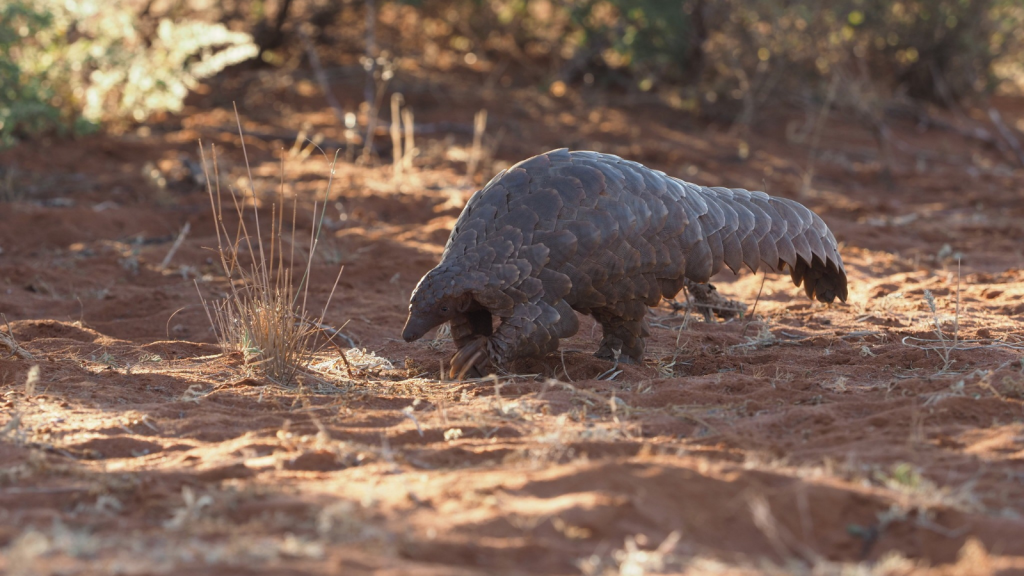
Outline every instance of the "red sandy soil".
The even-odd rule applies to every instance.
[[[500,143],[475,180],[464,177],[468,134],[422,134],[415,170],[396,182],[390,174],[388,137],[380,137],[383,160],[368,168],[340,161],[328,204],[325,236],[312,259],[311,309],[324,306],[339,266],[345,270],[324,321],[353,340],[346,369],[334,347],[323,348],[309,376],[283,387],[251,374],[238,356],[222,355],[200,300],[225,294],[209,198],[188,173],[200,139],[217,145],[222,186],[249,187],[229,101],[236,99],[248,132],[246,141],[264,231],[282,178],[288,204],[298,201],[297,237],[309,238],[314,200],[324,193],[330,164],[316,153],[305,160],[288,152],[297,126],[341,142],[345,137],[309,80],[290,82],[268,73],[237,72],[193,99],[184,114],[153,125],[149,133],[28,143],[0,154],[6,200],[0,204],[0,308],[11,334],[32,358],[0,358],[0,572],[80,574],[447,574],[836,573],[848,568],[885,574],[1024,573],[1024,384],[1021,325],[1024,314],[1024,171],[994,147],[897,118],[890,125],[899,143],[888,176],[870,133],[854,120],[831,115],[817,151],[785,134],[802,127],[803,111],[765,111],[748,137],[700,123],[658,102],[576,92],[557,99],[531,88],[483,89],[471,82],[442,84],[443,100],[427,80],[397,84],[422,123],[445,121],[470,126],[474,110],[490,108],[487,144]],[[514,366],[514,374],[482,382],[439,381],[439,367],[455,350],[443,337],[406,344],[399,337],[413,285],[435,263],[454,220],[472,191],[503,165],[562,145],[616,153],[702,184],[751,188],[797,198],[822,215],[842,244],[851,287],[847,304],[812,304],[784,277],[743,273],[715,279],[720,293],[753,306],[756,318],[709,323],[662,306],[652,311],[653,333],[645,365],[618,367],[591,357],[598,341],[590,319],[558,355]],[[998,101],[1008,124],[1024,118],[1024,101]],[[336,90],[357,102],[362,80],[355,73]],[[185,222],[192,229],[165,269],[160,266]],[[801,194],[810,155],[816,155],[814,180]],[[295,240],[300,264],[307,241]]]

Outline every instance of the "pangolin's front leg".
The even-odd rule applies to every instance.
[[[467,374],[471,377],[479,377],[486,373],[477,367],[483,367],[483,363],[487,358],[486,342],[493,333],[492,316],[485,308],[468,312],[453,319],[450,323],[450,330],[452,338],[457,348],[457,352],[452,359],[449,374],[450,378],[463,379]]]
[[[451,361],[450,377],[457,379],[468,377],[481,377],[517,358],[540,357],[558,349],[559,339],[576,334],[579,324],[575,311],[562,299],[552,304],[541,301],[518,304],[513,309],[512,315],[502,319],[496,331],[490,337],[479,333],[466,337],[465,344],[457,343],[459,349]]]
[[[451,336],[457,348],[460,349],[469,344],[480,336],[487,337],[493,333],[492,316],[488,310],[481,308],[482,309],[472,310],[458,316],[450,321],[450,328]]]

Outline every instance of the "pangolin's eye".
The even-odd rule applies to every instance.
[[[443,313],[447,313],[449,310],[450,309],[446,306],[442,306],[441,309],[441,310]]]

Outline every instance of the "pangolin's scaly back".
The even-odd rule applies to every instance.
[[[835,238],[819,216],[794,201],[747,190],[700,187],[612,155],[560,149],[528,159],[499,174],[470,200],[452,232],[443,259],[489,275],[488,298],[501,300],[503,310],[541,291],[550,297],[563,298],[576,309],[592,309],[638,299],[655,302],[660,295],[672,296],[681,288],[684,277],[696,282],[706,282],[725,265],[736,272],[744,265],[755,271],[765,267],[776,272],[788,269],[796,285],[803,284],[808,296],[826,302],[847,298],[846,276]]]

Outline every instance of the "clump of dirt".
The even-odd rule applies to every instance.
[[[489,170],[572,140],[578,147],[617,152],[701,184],[745,187],[798,198],[820,213],[840,239],[851,285],[848,304],[812,304],[785,276],[721,275],[714,280],[721,299],[750,306],[744,313],[707,321],[668,302],[654,309],[646,364],[620,367],[592,357],[600,335],[589,318],[556,355],[515,365],[512,373],[469,383],[442,380],[453,344],[441,335],[408,344],[399,339],[411,289],[436,260],[464,201],[490,174],[466,177],[463,162],[442,154],[446,146],[468,146],[468,135],[425,135],[414,168],[396,181],[388,168],[340,163],[309,285],[310,310],[325,305],[339,265],[345,272],[324,321],[343,335],[319,352],[309,373],[289,388],[251,377],[240,357],[221,354],[200,301],[226,292],[207,193],[184,166],[199,134],[217,134],[221,185],[254,190],[246,202],[260,206],[264,227],[279,188],[297,207],[295,257],[304,257],[330,164],[324,157],[289,154],[285,138],[247,137],[254,178],[250,181],[223,114],[198,100],[177,126],[157,126],[151,138],[94,137],[2,152],[0,164],[16,164],[30,196],[0,205],[0,330],[26,354],[0,357],[0,570],[11,573],[52,572],[211,573],[237,572],[475,574],[511,573],[600,574],[636,566],[646,570],[754,573],[766,566],[801,574],[866,563],[880,569],[948,573],[1024,570],[1024,366],[1021,362],[1024,213],[1015,192],[1024,186],[1024,171],[998,164],[921,163],[906,153],[891,160],[892,182],[886,185],[858,142],[871,136],[853,120],[831,119],[823,135],[813,187],[804,190],[807,146],[783,138],[793,112],[779,109],[747,143],[750,157],[737,158],[737,138],[708,125],[698,130],[658,108],[540,99],[526,92],[502,103],[455,84],[451,92],[467,111],[489,106],[492,127],[515,128],[514,143],[504,139]],[[247,129],[264,135],[306,123],[329,131],[332,120],[312,103],[291,102],[287,114],[243,110]],[[424,122],[468,123],[472,116],[411,88],[404,96]],[[943,133],[944,157],[984,159],[996,153]],[[584,104],[601,131],[549,123]],[[937,135],[894,124],[906,145],[925,151]],[[166,175],[162,186],[140,168],[148,163]],[[165,266],[165,260],[186,222],[191,228]],[[263,77],[239,72],[248,87]],[[528,121],[527,103],[545,113]]]

